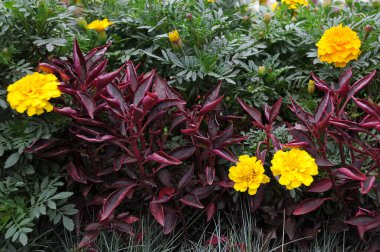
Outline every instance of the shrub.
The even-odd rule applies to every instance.
[[[266,188],[258,191],[258,195],[252,199],[253,211],[260,211],[260,217],[266,224],[282,226],[285,217],[285,230],[290,240],[296,239],[307,236],[310,232],[314,233],[323,225],[340,232],[356,226],[362,239],[367,231],[373,231],[374,237],[378,237],[380,223],[378,207],[380,203],[379,186],[379,153],[378,136],[380,121],[378,116],[380,107],[376,104],[363,99],[356,98],[357,94],[368,85],[376,75],[375,71],[351,85],[352,70],[348,69],[340,78],[338,83],[334,83],[330,86],[313,74],[312,76],[318,89],[325,93],[314,113],[310,113],[300,106],[292,99],[289,108],[297,118],[295,124],[282,121],[276,122],[281,106],[281,99],[271,107],[264,106],[264,116],[256,109],[239,100],[242,107],[253,120],[253,125],[262,131],[265,136],[261,142],[256,143],[256,154],[264,163],[274,152],[288,148],[302,148],[312,155],[319,167],[319,178],[313,182],[307,190],[298,189],[287,191],[276,183],[270,190]],[[293,141],[281,143],[274,134],[274,130],[285,123],[288,132],[292,135]],[[361,116],[355,119],[350,117],[349,106],[352,100],[361,111]],[[322,205],[325,206],[317,211]],[[274,181],[279,179],[274,177]]]
[[[98,213],[98,222],[87,225],[85,235],[80,246],[88,245],[94,240],[101,230],[113,228],[125,233],[133,234],[130,224],[138,220],[132,214],[136,209],[149,206],[151,213],[164,228],[164,234],[171,232],[179,221],[186,227],[186,221],[182,212],[188,207],[206,208],[207,220],[211,219],[217,208],[223,208],[225,191],[230,185],[226,176],[224,160],[235,161],[235,157],[228,149],[229,145],[242,141],[245,137],[233,136],[233,125],[227,120],[233,120],[234,116],[220,116],[222,96],[219,95],[220,84],[210,91],[204,98],[202,103],[186,108],[185,103],[181,96],[153,71],[136,75],[136,68],[131,62],[127,62],[114,72],[105,72],[107,60],[103,57],[109,45],[93,49],[84,56],[75,41],[73,58],[66,61],[53,59],[50,64],[40,63],[40,69],[55,73],[62,82],[59,89],[68,96],[55,108],[56,112],[72,119],[65,139],[52,139],[35,144],[28,151],[46,157],[64,154],[69,158],[66,169],[72,180],[78,182],[83,193],[79,206],[83,214],[89,208],[93,208]]]

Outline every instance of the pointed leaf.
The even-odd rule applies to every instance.
[[[269,119],[269,123],[270,123],[274,122],[278,115],[282,104],[282,98],[281,96],[275,104],[274,104],[270,110]]]
[[[79,244],[79,248],[87,247],[88,246],[92,244],[96,239],[99,234],[99,231],[97,230],[95,231],[86,232],[84,236]]]
[[[90,97],[85,93],[81,91],[77,91],[77,95],[79,96],[81,102],[86,109],[91,119],[94,119],[94,112],[96,108],[96,105],[92,98]]]
[[[197,197],[193,194],[188,194],[179,200],[185,205],[187,205],[196,208],[203,209],[204,207],[199,201]]]
[[[223,158],[231,162],[232,162],[236,163],[237,161],[236,157],[228,150],[224,148],[221,148],[217,149],[213,149],[212,152],[218,156]]]
[[[247,104],[244,102],[238,97],[237,99],[242,108],[251,116],[251,118],[261,126],[263,127],[263,125],[261,115],[259,111],[251,107]]]
[[[73,56],[74,71],[80,79],[82,81],[84,80],[87,74],[87,71],[86,64],[85,60],[78,43],[76,39],[74,39]]]
[[[161,226],[164,226],[165,224],[164,215],[163,206],[161,204],[157,203],[150,203],[150,210],[152,214],[157,221]]]
[[[191,166],[191,167],[183,176],[178,183],[178,189],[180,190],[184,188],[191,180],[193,176],[193,174],[194,166]]]
[[[310,199],[306,199],[299,204],[293,212],[293,215],[303,215],[313,211],[317,209],[327,200],[332,199],[330,198],[326,198],[316,199],[308,198]]]
[[[313,192],[320,193],[325,192],[332,188],[333,185],[331,180],[327,178],[326,179],[322,179],[318,181],[316,181],[309,187],[308,192]]]
[[[213,217],[216,212],[216,207],[214,202],[210,203],[206,208],[207,222],[209,222]]]
[[[342,74],[339,79],[338,85],[339,89],[338,88],[338,93],[344,96],[348,91],[350,86],[349,87],[350,80],[352,76],[352,68],[350,68]]]
[[[117,77],[124,66],[121,67],[115,71],[101,75],[95,78],[93,82],[93,86],[95,86],[98,92],[99,91],[101,90],[109,84],[113,82],[113,80]]]
[[[353,180],[365,181],[367,178],[366,176],[357,169],[352,167],[353,168],[347,169],[349,168],[340,168],[336,170],[337,175],[338,174],[342,174],[346,177]]]
[[[108,198],[106,200],[103,205],[101,218],[101,221],[103,221],[109,217],[113,211],[123,200],[127,195],[137,184],[133,184],[117,190],[110,194]]]
[[[374,176],[369,176],[365,181],[361,181],[361,193],[364,195],[368,193],[373,187],[376,180],[376,177]]]
[[[213,110],[219,105],[222,100],[223,100],[224,96],[221,97],[212,102],[208,103],[203,106],[199,112],[200,115],[205,114]]]
[[[142,100],[145,95],[150,88],[153,82],[153,79],[155,75],[155,71],[152,71],[144,75],[144,79],[140,81],[135,91],[135,92],[133,100],[133,104],[137,107]]]
[[[173,213],[174,212],[170,212],[165,215],[164,226],[164,233],[165,235],[171,233],[169,232],[173,231],[177,223],[177,214]]]
[[[146,160],[151,161],[152,161],[168,165],[178,165],[182,163],[182,162],[169,155],[162,151],[158,151],[158,152],[152,154],[146,157]]]

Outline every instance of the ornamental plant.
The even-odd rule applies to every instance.
[[[317,108],[314,113],[309,113],[291,98],[289,107],[297,119],[295,123],[281,122],[276,122],[281,108],[282,98],[271,107],[265,105],[263,114],[239,99],[239,103],[252,119],[253,124],[264,136],[261,142],[256,143],[256,155],[262,160],[271,160],[273,176],[270,181],[278,180],[280,184],[285,185],[287,190],[278,187],[278,183],[272,184],[271,188],[261,188],[251,200],[251,209],[259,212],[259,216],[269,214],[271,218],[262,217],[263,225],[277,225],[281,227],[285,217],[285,231],[290,241],[303,237],[307,234],[313,235],[320,226],[325,226],[333,230],[339,231],[357,229],[361,238],[378,239],[378,232],[380,225],[379,198],[380,152],[378,134],[380,128],[379,105],[358,97],[360,91],[367,87],[376,75],[375,71],[350,85],[353,70],[349,69],[341,75],[337,83],[328,84],[312,73],[312,77],[316,88],[325,94],[318,104]],[[293,138],[290,142],[281,142],[275,134],[276,129],[284,126]],[[353,119],[348,112],[350,105],[356,105],[362,115]],[[293,148],[289,151],[285,151],[286,148]],[[371,235],[364,236],[371,231]],[[305,186],[299,187],[302,182]],[[297,223],[303,223],[300,227]]]
[[[344,67],[352,60],[356,60],[361,52],[360,50],[361,42],[356,32],[352,31],[349,27],[343,27],[341,23],[339,26],[332,27],[325,31],[325,32],[319,41],[316,45],[318,48],[318,56],[321,62],[334,63],[336,67]]]
[[[27,111],[28,116],[39,115],[45,111],[50,113],[53,109],[53,105],[48,101],[52,98],[58,98],[61,94],[58,88],[59,83],[56,77],[52,74],[48,74],[46,75],[35,72],[35,73],[26,76],[12,84],[7,87],[8,94],[7,95],[7,99],[12,109],[15,109],[18,113],[23,113]]]
[[[75,41],[72,59],[65,60],[55,59],[48,63],[41,63],[39,67],[55,74],[61,82],[60,91],[65,95],[63,100],[54,108],[55,112],[71,119],[65,138],[37,142],[26,151],[42,158],[52,158],[63,154],[67,159],[66,170],[74,183],[84,195],[76,195],[80,212],[78,216],[78,228],[87,223],[84,237],[80,244],[81,247],[90,245],[102,230],[114,229],[124,233],[133,234],[132,224],[138,220],[134,213],[136,209],[147,209],[163,228],[165,234],[172,232],[178,223],[186,224],[185,213],[193,208],[206,210],[207,221],[211,219],[219,202],[221,208],[228,201],[226,188],[231,186],[224,168],[225,160],[236,161],[235,157],[227,147],[246,138],[233,135],[233,125],[227,122],[236,119],[232,116],[220,116],[221,106],[220,83],[206,95],[202,102],[191,107],[186,107],[186,103],[178,93],[153,71],[137,74],[137,69],[132,62],[127,62],[114,72],[105,72],[107,61],[104,56],[110,44],[96,48],[84,55]],[[97,220],[91,220],[83,214],[92,210],[97,216]],[[173,136],[178,136],[181,140],[177,142]]]

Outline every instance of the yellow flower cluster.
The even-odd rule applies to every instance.
[[[232,166],[229,170],[229,175],[228,175],[231,180],[235,182],[234,187],[235,191],[245,192],[248,188],[248,194],[252,195],[256,194],[257,190],[261,184],[267,183],[270,181],[269,177],[264,174],[264,168],[262,162],[255,157],[250,157],[247,155],[243,155],[239,157],[239,162],[237,162],[236,166]]]
[[[295,10],[299,8],[301,6],[306,6],[308,5],[308,1],[306,0],[281,0],[281,3],[286,4],[288,7],[288,9],[292,9]]]
[[[168,33],[169,40],[173,43],[176,43],[180,40],[180,36],[178,31],[176,30],[174,30]]]
[[[292,149],[292,150],[285,152],[281,150],[276,152],[271,162],[272,163],[271,170],[274,176],[280,176],[279,181],[280,184],[285,186],[289,190],[299,187],[303,184],[307,186],[311,184],[313,180],[312,176],[318,174],[318,167],[315,161],[306,151],[298,149]]]
[[[341,23],[339,26],[331,27],[330,29],[326,30],[320,40],[316,45],[318,48],[318,56],[321,62],[334,63],[336,67],[345,67],[349,61],[357,59],[361,52],[360,50],[361,42],[356,32],[352,31],[349,27],[343,27]]]
[[[90,29],[94,30],[99,33],[99,32],[103,32],[106,28],[113,24],[113,22],[109,22],[109,20],[108,19],[104,19],[102,20],[96,20],[87,25],[86,29]]]
[[[59,83],[55,75],[51,74],[46,74],[46,75],[35,72],[35,73],[26,76],[12,84],[8,86],[7,90],[8,92],[7,96],[7,100],[12,108],[13,109],[20,113],[27,111],[28,116],[39,115],[45,111],[49,112],[53,110],[53,106],[48,101],[52,98],[60,97],[61,93],[58,87]]]

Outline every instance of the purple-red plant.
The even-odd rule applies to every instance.
[[[290,143],[280,143],[273,134],[273,130],[279,125],[275,121],[280,109],[281,99],[271,107],[265,106],[263,116],[260,111],[249,106],[238,98],[240,104],[253,120],[253,125],[266,133],[267,139],[258,145],[256,155],[264,161],[268,151],[275,152],[283,148],[302,148],[314,157],[319,168],[320,178],[311,185],[302,197],[292,197],[284,191],[278,197],[278,203],[273,207],[273,198],[267,203],[263,197],[263,189],[258,194],[252,201],[253,209],[262,211],[270,214],[271,218],[265,220],[266,223],[282,226],[282,213],[286,214],[285,229],[290,240],[304,237],[311,233],[315,233],[320,226],[325,225],[336,230],[344,230],[351,226],[356,226],[362,239],[366,231],[375,231],[380,229],[380,213],[379,209],[380,201],[380,145],[378,136],[380,129],[380,106],[363,99],[356,98],[355,95],[369,84],[376,74],[376,71],[350,85],[353,70],[349,69],[340,78],[338,83],[330,86],[316,76],[312,74],[316,87],[325,93],[314,113],[307,112],[290,97],[290,109],[298,119],[295,124],[287,123],[287,127],[295,140]],[[347,111],[347,106],[352,100],[363,113],[362,117],[358,119],[352,119]],[[319,215],[312,215],[312,212],[320,208],[326,202],[333,202],[319,212]],[[340,162],[331,162],[332,157],[335,156],[334,148],[339,152]],[[297,229],[297,223],[304,223]],[[328,216],[324,220],[323,216]]]
[[[64,155],[68,158],[66,168],[73,182],[79,185],[84,197],[78,197],[81,210],[76,221],[79,226],[84,213],[93,208],[97,212],[98,220],[85,226],[85,234],[80,246],[88,246],[96,239],[101,229],[115,229],[122,232],[133,234],[131,224],[139,220],[132,214],[140,209],[148,209],[163,229],[165,234],[170,233],[180,221],[186,226],[184,211],[188,208],[206,209],[207,220],[211,219],[218,206],[218,202],[222,202],[227,188],[231,186],[220,158],[230,161],[236,161],[228,146],[241,142],[245,138],[233,135],[233,126],[229,121],[235,117],[219,117],[221,107],[220,84],[206,95],[201,104],[188,108],[180,95],[153,71],[137,75],[137,69],[132,62],[127,62],[114,72],[106,72],[107,60],[104,56],[109,45],[96,48],[84,55],[75,40],[74,45],[73,57],[66,60],[55,59],[48,63],[40,63],[40,70],[56,74],[61,82],[60,91],[66,95],[54,111],[71,119],[68,131],[64,139],[53,139],[46,142],[37,143],[28,150],[46,158]],[[181,136],[181,141],[175,142],[172,136]],[[174,143],[180,147],[171,147]]]

